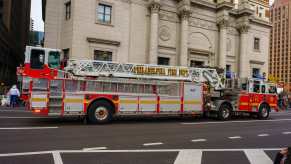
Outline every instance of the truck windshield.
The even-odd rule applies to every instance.
[[[32,49],[34,50],[31,50],[30,62],[32,70],[33,69],[43,69],[44,63],[44,61],[45,57],[44,59],[45,54],[44,50]]]
[[[49,51],[48,62],[48,66],[51,68],[59,68],[60,66],[60,53],[56,51],[51,51],[50,53]]]

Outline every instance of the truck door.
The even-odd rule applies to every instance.
[[[262,84],[261,85],[261,81],[257,81],[255,80],[253,81],[253,85],[252,89],[253,88],[252,92],[249,93],[250,98],[249,99],[249,111],[256,112],[258,111],[258,108],[261,102],[263,101],[265,94],[264,94],[262,94],[262,90],[265,93],[266,89],[266,86]]]

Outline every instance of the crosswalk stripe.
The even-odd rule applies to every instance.
[[[62,158],[61,157],[60,152],[54,151],[53,153],[52,151],[54,162],[54,164],[63,164]]]
[[[244,152],[246,155],[250,163],[251,164],[273,164],[273,162],[263,150],[259,149],[251,149],[247,150],[244,150]]]
[[[183,151],[179,151],[179,153],[174,163],[175,164],[201,164],[202,158],[202,151],[200,150],[181,150]]]

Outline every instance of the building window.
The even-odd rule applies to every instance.
[[[232,65],[226,65],[226,73],[225,71],[226,75],[226,78],[231,78],[232,77],[231,66]]]
[[[158,57],[158,65],[169,65],[170,62],[170,58],[164,57]]]
[[[71,1],[69,1],[65,3],[65,19],[68,20],[71,18]]]
[[[97,12],[97,16],[98,22],[106,24],[111,24],[112,20],[112,6],[100,3],[98,6]]]
[[[68,63],[70,50],[68,47],[67,49],[63,49],[63,59],[62,63],[63,61],[63,66],[66,67],[67,65],[67,61]]]
[[[256,50],[260,50],[260,39],[258,38],[254,38],[254,49]]]
[[[203,67],[205,63],[202,61],[191,60],[190,63],[190,67]]]
[[[107,61],[112,61],[112,52],[108,51],[95,50],[94,53],[94,60]]]
[[[253,68],[252,71],[252,77],[254,78],[258,78],[260,75],[260,69],[258,68]]]

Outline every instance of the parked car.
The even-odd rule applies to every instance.
[[[0,95],[0,105],[3,106],[9,106],[10,102],[10,100],[9,96],[4,95]]]

